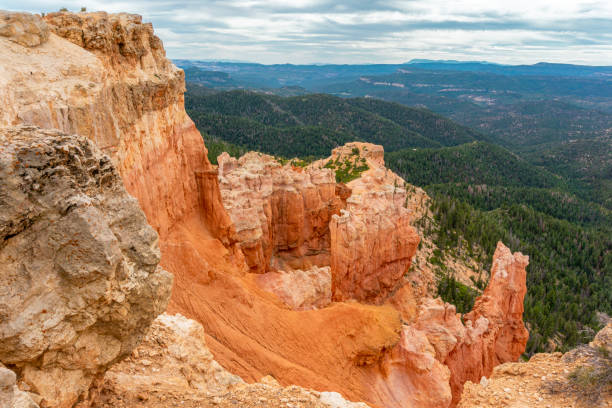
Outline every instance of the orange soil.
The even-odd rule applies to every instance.
[[[378,407],[390,397],[384,386],[379,389],[374,384],[381,374],[378,361],[398,341],[401,324],[398,312],[389,306],[376,306],[353,303],[337,303],[325,309],[308,311],[292,311],[256,285],[251,274],[241,272],[239,259],[210,234],[204,221],[196,214],[175,225],[167,237],[162,237],[162,265],[176,276],[169,312],[179,312],[202,323],[207,334],[207,342],[216,359],[227,369],[249,381],[255,381],[268,374],[279,379],[282,385],[297,384],[322,391],[332,390],[341,392],[346,398],[366,401]]]

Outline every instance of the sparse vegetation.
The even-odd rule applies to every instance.
[[[369,169],[365,159],[359,157],[359,148],[353,148],[351,156],[346,158],[342,161],[337,158],[334,160],[329,160],[324,166],[324,168],[329,168],[335,171],[336,182],[343,183],[347,183],[360,177],[363,172]]]
[[[210,137],[208,135],[204,134],[205,145],[208,150],[208,158],[211,163],[217,165],[217,158],[221,153],[226,152],[231,156],[237,158],[248,152],[248,149],[241,147],[225,141]]]
[[[604,394],[608,394],[612,392],[612,357],[606,348],[598,349],[599,356],[592,363],[592,365],[584,366],[580,366],[570,373],[568,377],[570,381],[570,385],[577,393],[582,400],[595,404],[601,399]]]
[[[475,300],[480,294],[478,291],[463,284],[455,279],[450,273],[446,273],[444,277],[439,280],[437,290],[438,290],[438,294],[444,301],[455,305],[458,313],[464,314],[470,311],[473,307]]]
[[[607,349],[603,347],[595,349],[588,346],[584,346],[571,352],[576,355],[586,357],[584,362],[573,369],[567,376],[567,381],[551,381],[546,384],[546,391],[555,394],[561,393],[574,395],[578,406],[590,407],[597,406],[604,396],[612,394],[612,357]]]

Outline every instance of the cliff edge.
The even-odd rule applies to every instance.
[[[93,237],[77,239],[69,245],[90,245],[101,265],[62,271],[71,264],[61,257],[79,256],[60,248],[51,255],[59,258],[51,276],[72,276],[81,286],[97,275],[124,277],[124,263],[155,277],[157,258],[120,263],[121,257],[142,256],[139,245],[154,245],[153,231],[142,226],[138,241],[123,253],[120,236],[122,221],[107,221],[106,217],[126,217],[122,207],[105,207],[101,215],[89,213],[105,203],[104,197],[93,199],[87,194],[99,196],[108,177],[116,188],[120,174],[126,191],[136,198],[148,221],[158,233],[162,267],[175,275],[168,312],[178,312],[202,324],[207,344],[218,363],[247,382],[271,375],[284,387],[294,384],[321,391],[337,391],[349,399],[380,407],[443,407],[456,403],[463,381],[481,374],[487,375],[495,364],[518,358],[525,339],[521,319],[526,257],[512,253],[500,243],[494,257],[495,278],[464,324],[452,306],[425,296],[405,278],[420,239],[410,222],[402,180],[384,168],[383,147],[371,145],[341,148],[335,153],[341,162],[364,159],[369,168],[345,184],[335,183],[328,169],[291,168],[247,160],[229,161],[219,171],[209,163],[202,139],[183,107],[184,74],[166,59],[161,42],[138,15],[60,12],[41,17],[18,13],[2,13],[0,31],[0,100],[6,108],[0,112],[0,126],[26,124],[80,135],[78,150],[85,152],[84,158],[58,167],[57,177],[80,166],[92,171],[69,182],[85,190],[91,204],[73,207],[85,214],[66,228],[66,235],[81,225]],[[70,405],[104,369],[133,347],[101,337],[99,345],[78,353],[60,352],[43,347],[16,363],[7,363],[34,389],[43,390],[53,372],[73,376],[61,390],[51,383],[47,396]],[[112,292],[119,283],[108,283],[103,294],[104,311],[128,325],[130,313],[112,308],[124,298]],[[9,217],[5,239],[15,240],[15,232],[39,218],[16,214],[27,207],[18,206]],[[88,315],[70,321],[77,332],[91,326],[107,337],[104,324]],[[313,281],[313,290],[293,297],[291,281],[297,276],[297,282]],[[87,139],[110,157],[110,161],[91,161]],[[156,297],[160,303],[139,322],[149,322],[168,296],[162,290]],[[58,215],[71,214],[67,198],[54,203]],[[65,156],[61,149],[41,151],[50,160]],[[88,222],[109,223],[97,236]],[[18,193],[45,184],[24,182]],[[281,280],[271,275],[266,284],[261,276],[283,272]],[[79,296],[68,295],[65,301],[80,304]],[[57,350],[72,342],[62,338]],[[118,172],[108,171],[111,161]],[[151,285],[150,277],[139,284]],[[100,247],[99,238],[110,246]]]

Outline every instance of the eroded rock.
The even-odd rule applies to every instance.
[[[27,13],[15,12],[11,12],[0,10],[0,36],[8,39],[13,42],[25,47],[36,47],[46,42],[49,36],[49,27],[38,15],[34,15]]]
[[[451,391],[456,396],[462,381],[515,354],[520,349],[521,329],[519,312],[520,292],[511,287],[521,279],[490,280],[498,289],[491,289],[463,328],[452,308],[439,302],[422,302],[429,281],[409,290],[402,287],[419,239],[411,228],[403,180],[384,168],[382,147],[357,144],[336,150],[337,157],[353,156],[355,147],[370,167],[347,187],[336,183],[329,169],[288,169],[275,162],[252,171],[237,161],[220,161],[219,174],[208,161],[202,139],[183,108],[184,74],[169,62],[151,27],[136,16],[99,13],[60,13],[47,16],[52,33],[46,42],[28,49],[0,35],[0,58],[4,74],[0,78],[0,125],[27,123],[84,135],[112,158],[129,192],[137,198],[150,223],[160,232],[164,266],[177,275],[171,308],[200,320],[210,335],[209,346],[223,365],[252,382],[271,374],[282,384],[299,384],[320,390],[340,391],[352,399],[389,407],[409,404],[440,407],[448,403]],[[78,328],[35,334],[32,349],[20,350],[21,356],[36,355],[36,341],[50,337],[61,345],[21,364],[11,365],[26,385],[53,398],[70,399],[106,366],[128,349],[105,324],[124,317],[121,296],[114,300],[117,285],[96,286],[86,291],[95,299],[103,299],[108,319],[99,323],[96,300],[91,313],[65,323]],[[54,254],[63,266],[57,269],[58,280],[69,278],[77,283],[76,293],[100,280],[122,275],[123,248],[114,224],[107,225],[86,200],[65,203],[71,224],[58,229],[57,237],[82,231],[89,237],[78,241],[76,253],[60,248]],[[336,300],[348,300],[319,310],[293,311],[261,291],[244,272],[309,270],[312,265],[330,265]],[[231,400],[220,400],[226,407],[239,402],[256,406],[288,403],[275,398],[277,388],[267,382],[256,389],[263,401],[249,399],[249,388],[238,387]],[[10,241],[39,221],[35,205],[1,231]],[[219,180],[235,173],[240,185],[230,182],[231,202],[244,205],[230,218],[222,204]],[[138,385],[137,373],[151,366],[150,381],[159,367],[151,356],[142,359],[123,386]],[[159,378],[160,383],[199,381],[188,369],[178,377]],[[330,218],[344,207],[346,220],[331,233]],[[156,401],[144,392],[130,400],[131,407]],[[309,398],[289,386],[289,398]],[[353,300],[377,304],[387,300],[395,307],[359,304]],[[16,280],[15,287],[22,291],[32,282]],[[71,292],[66,297],[80,308],[79,297]],[[62,381],[61,391],[49,379],[53,375]],[[27,181],[19,190],[43,186]],[[501,344],[510,345],[510,354],[500,353]],[[282,280],[288,299],[297,299]],[[83,268],[70,267],[71,260],[82,262]],[[41,234],[31,238],[32,244],[46,236]],[[505,307],[506,299],[512,299],[513,307]],[[95,221],[103,227],[88,229]],[[149,232],[139,238],[148,243]],[[119,330],[125,322],[111,325]],[[93,256],[81,257],[81,250]]]
[[[362,173],[360,177],[347,184],[352,193],[346,201],[346,208],[338,215],[333,216],[330,223],[331,245],[332,290],[334,300],[340,301],[350,299],[376,303],[385,300],[392,291],[402,284],[402,279],[409,269],[420,239],[415,230],[411,225],[411,213],[406,207],[406,192],[403,180],[392,172],[384,167],[383,151],[382,146],[354,142],[334,150],[329,160],[342,159],[347,156],[358,154],[365,159],[369,169]],[[323,160],[312,167],[318,167],[327,161]]]
[[[170,295],[172,276],[157,266],[160,259],[157,234],[147,223],[137,201],[126,193],[120,178],[109,159],[84,137],[27,126],[0,129],[0,287],[0,361],[14,370],[20,380],[52,407],[69,407],[86,394],[94,378],[102,375],[109,366],[131,352],[138,343],[152,320],[165,309]]]
[[[450,352],[445,360],[451,371],[451,385],[455,404],[458,400],[465,381],[478,382],[482,376],[489,376],[495,366],[503,363],[516,361],[524,351],[528,338],[528,332],[522,320],[524,308],[524,297],[526,293],[526,267],[530,258],[519,252],[513,254],[503,243],[498,242],[493,258],[489,283],[482,295],[476,299],[475,304],[471,312],[465,315],[466,330],[464,339]]]
[[[588,345],[582,345],[564,354],[558,353],[536,353],[528,362],[508,362],[495,367],[488,379],[484,377],[478,382],[469,381],[465,384],[458,407],[465,408],[533,407],[538,408],[553,407],[602,408],[612,406],[612,385],[609,381],[609,376],[602,375],[607,369],[609,374],[611,360],[610,355],[602,352],[602,348],[612,349],[612,324],[608,324],[596,335],[595,340]]]
[[[250,151],[239,159],[232,158],[226,153],[219,156],[219,183],[224,205],[232,220],[236,231],[236,238],[252,273],[261,273],[271,270],[308,269],[314,265],[319,266],[329,265],[329,250],[330,246],[329,223],[331,216],[339,211],[342,205],[341,199],[335,195],[336,185],[333,173],[330,169],[301,170],[294,169],[289,165],[283,166],[271,156]]]
[[[256,279],[258,284],[265,290],[275,294],[286,304],[294,310],[306,310],[325,307],[331,303],[332,294],[331,289],[331,273],[329,267],[320,267],[315,266],[305,271],[299,270],[272,272],[258,275]]]
[[[2,67],[0,78],[0,99],[4,107],[0,112],[0,126],[27,124],[57,129],[87,137],[112,159],[129,193],[137,198],[150,224],[162,235],[169,235],[174,224],[196,211],[202,215],[216,237],[229,244],[231,223],[221,203],[215,171],[209,163],[202,138],[184,110],[184,73],[167,59],[161,41],[155,35],[151,23],[143,23],[140,16],[127,14],[57,12],[47,14],[42,23],[50,32],[47,42],[28,50],[0,35],[0,59]],[[19,28],[14,19],[5,24],[11,32]],[[28,19],[40,21],[40,17],[25,13]]]
[[[215,361],[206,344],[204,329],[200,324],[183,316],[163,314],[154,321],[149,332],[143,341],[130,356],[115,366],[107,372],[92,402],[93,407],[103,407],[124,408],[136,406],[150,408],[158,408],[178,405],[189,408],[212,407],[285,407],[289,405],[298,408],[369,408],[365,403],[353,403],[344,399],[338,392],[318,392],[296,386],[282,387],[272,376],[266,376],[256,383],[247,384],[241,378],[230,373],[224,369]]]

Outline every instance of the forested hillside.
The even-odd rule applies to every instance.
[[[514,251],[521,251],[530,255],[525,317],[531,333],[527,351],[532,353],[557,347],[563,350],[588,340],[599,327],[595,312],[612,313],[612,216],[605,204],[609,202],[610,158],[609,139],[600,137],[570,141],[545,135],[541,139],[553,142],[512,151],[495,143],[500,139],[463,126],[426,109],[409,107],[372,98],[340,98],[329,95],[315,94],[287,97],[247,91],[215,92],[190,85],[186,98],[188,112],[204,135],[212,162],[222,150],[238,156],[248,150],[257,150],[283,157],[299,157],[309,159],[326,156],[335,147],[353,140],[366,141],[384,145],[387,166],[399,174],[409,183],[424,187],[433,198],[431,208],[439,228],[427,231],[444,252],[468,254],[489,268],[496,242],[501,239]],[[445,300],[455,302],[461,310],[468,307],[477,293],[455,282],[450,274],[441,280],[439,290]],[[546,115],[543,108],[525,103],[522,108],[525,115]],[[572,121],[560,119],[561,127]]]
[[[414,150],[408,149],[386,153],[385,159],[388,166],[396,171],[410,183],[418,185],[425,185],[452,182],[459,182],[477,184],[504,185],[532,187],[554,187],[562,184],[561,178],[544,170],[540,170],[504,148],[484,142],[475,142],[454,147]]]
[[[518,250],[530,256],[527,278],[528,291],[525,302],[525,320],[529,325],[530,337],[526,352],[530,354],[544,350],[551,350],[552,344],[564,351],[580,343],[588,341],[600,326],[595,311],[612,313],[612,236],[610,228],[585,228],[567,221],[558,219],[533,209],[527,205],[507,203],[491,211],[477,210],[468,202],[453,198],[445,192],[441,193],[434,189],[427,189],[433,196],[433,213],[440,227],[436,234],[435,242],[441,248],[451,251],[463,250],[469,253],[473,247],[483,248],[485,254],[484,265],[489,268],[497,240],[502,240],[513,250]]]
[[[211,140],[218,139],[255,150],[287,157],[302,156],[322,157],[328,155],[332,148],[350,141],[365,141],[383,145],[388,152],[406,148],[420,148],[450,146],[471,141],[486,139],[482,135],[432,112],[422,109],[409,108],[401,105],[382,101],[371,101],[364,99],[349,100],[323,94],[313,94],[287,98],[248,91],[236,91],[211,93],[199,87],[190,87],[186,95],[186,109],[200,130],[206,133]]]
[[[433,198],[432,210],[440,228],[433,232],[437,246],[446,250],[466,253],[481,259],[486,268],[490,267],[492,253],[498,240],[505,242],[510,248],[530,255],[531,261],[528,270],[528,292],[525,304],[525,317],[530,326],[530,339],[526,352],[531,353],[550,348],[553,343],[565,349],[587,340],[598,327],[595,311],[612,312],[612,213],[601,205],[581,199],[571,192],[572,184],[560,176],[538,168],[503,148],[486,143],[479,142],[446,148],[396,151],[385,155],[387,165],[410,183],[424,187]],[[451,300],[453,293],[445,293],[447,299]]]
[[[544,167],[566,178],[573,186],[574,190],[587,199],[597,202],[612,210],[612,136],[593,139],[574,139],[562,143],[542,145],[524,152],[523,156],[536,165]]]

